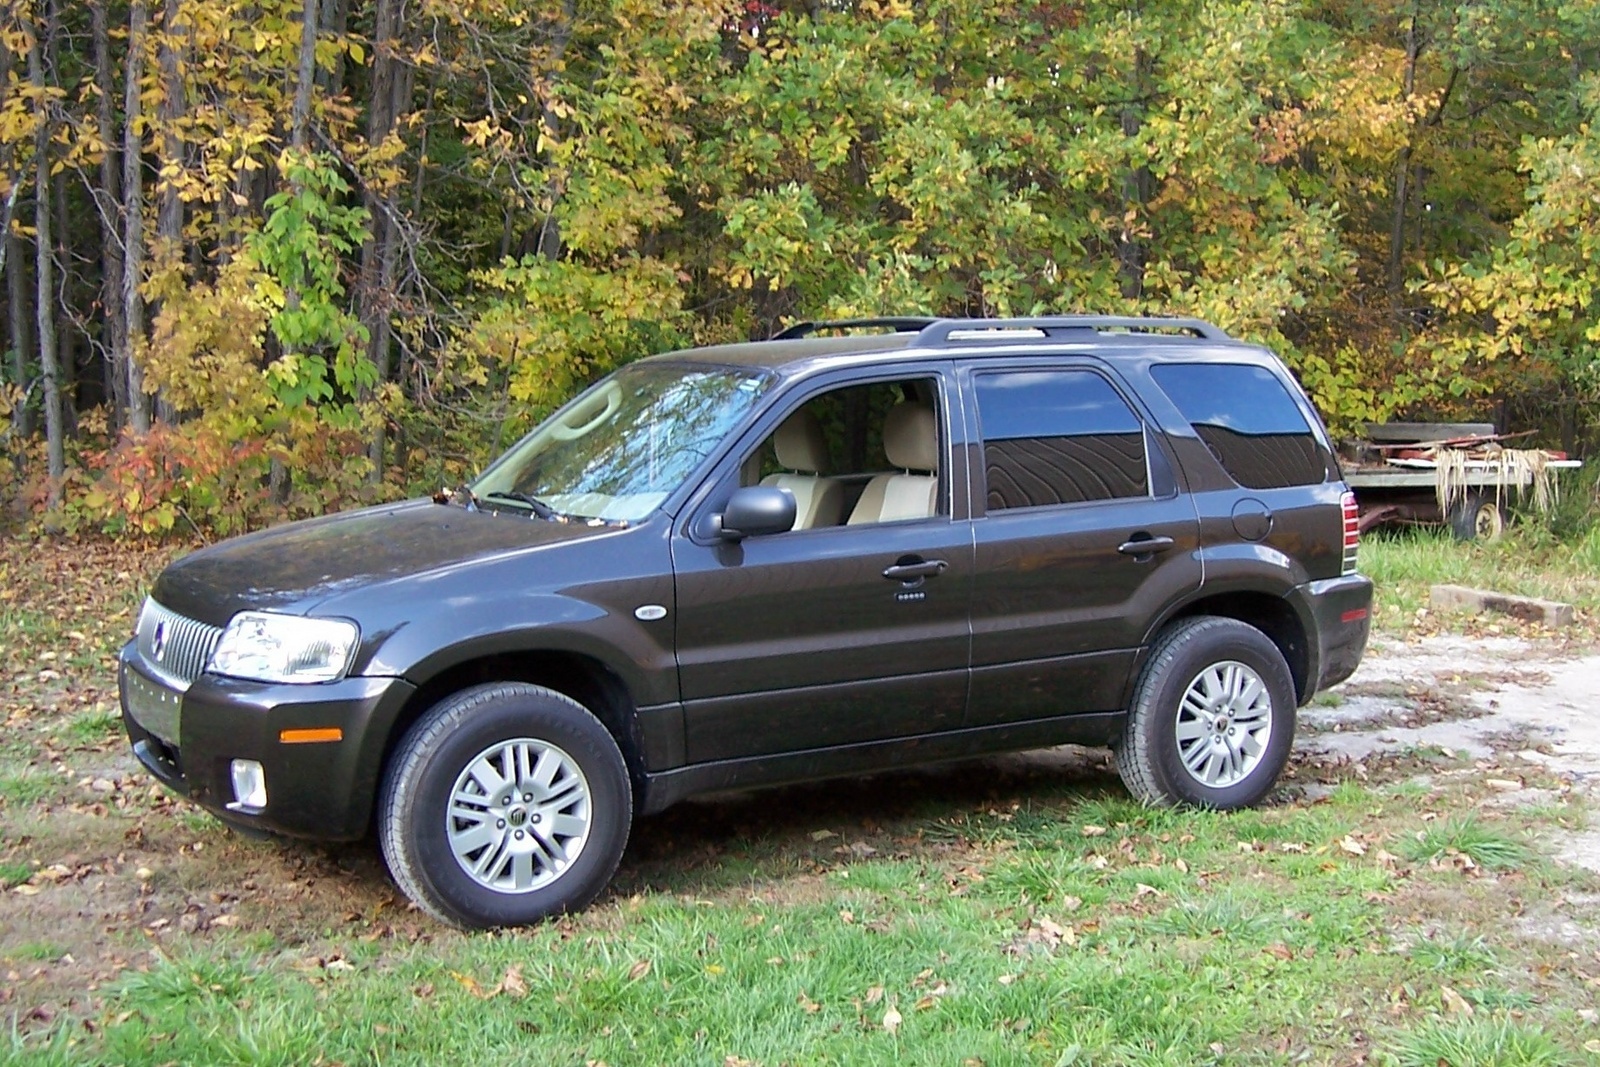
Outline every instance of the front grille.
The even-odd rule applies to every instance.
[[[147,597],[137,625],[137,647],[146,667],[163,682],[183,692],[204,670],[223,633],[223,629],[181,616]]]

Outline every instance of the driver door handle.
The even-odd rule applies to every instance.
[[[948,568],[948,564],[945,560],[935,559],[896,563],[886,568],[882,573],[884,579],[907,582],[938,576]]]

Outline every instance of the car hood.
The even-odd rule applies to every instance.
[[[201,549],[170,564],[156,581],[151,595],[168,609],[213,625],[224,625],[237,611],[249,609],[309,611],[321,600],[368,586],[565,541],[583,540],[607,532],[604,527],[543,521],[518,512],[470,511],[425,500],[368,508],[285,525]]]

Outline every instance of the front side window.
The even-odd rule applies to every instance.
[[[774,432],[748,457],[741,469],[741,484],[775,486],[792,492],[798,504],[794,531],[928,518],[940,512],[937,384],[929,378],[850,384],[815,395],[787,415]]]
[[[1278,377],[1264,367],[1236,364],[1195,363],[1153,366],[1151,375],[1231,477],[1244,488],[1263,489],[1319,484],[1327,479],[1328,459],[1302,412]]]
[[[629,365],[586,391],[514,446],[470,487],[478,499],[554,512],[565,517],[621,522],[641,520],[664,501],[743,420],[770,383],[764,372],[673,363],[646,362]]]
[[[989,511],[1147,496],[1149,483],[1142,423],[1108,381],[1094,371],[1021,371],[978,375],[975,386],[983,437]]]

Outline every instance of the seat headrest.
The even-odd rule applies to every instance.
[[[885,454],[891,465],[904,469],[938,473],[938,436],[934,411],[930,405],[904,400],[889,411],[884,423],[883,442]]]
[[[778,427],[773,439],[777,462],[786,470],[819,475],[828,464],[826,444],[821,426],[809,411],[801,408],[790,416]]]

